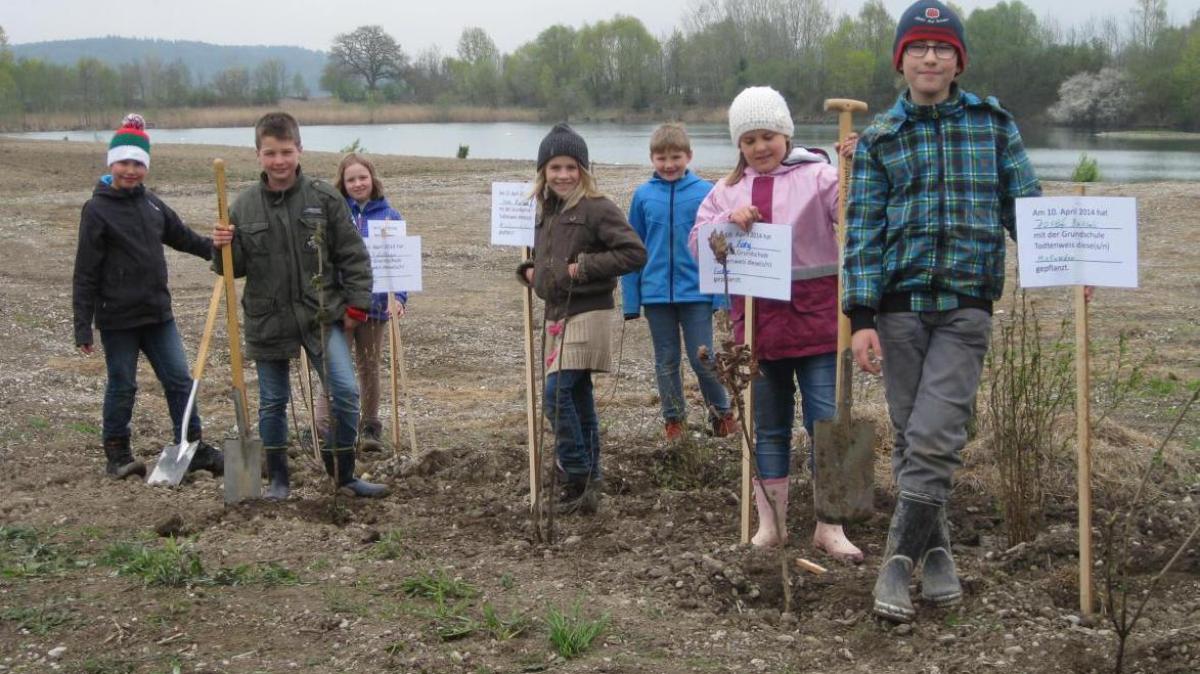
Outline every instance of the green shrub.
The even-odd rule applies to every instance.
[[[1092,182],[1096,182],[1100,180],[1100,174],[1098,166],[1098,161],[1094,158],[1089,158],[1087,154],[1083,153],[1080,157],[1079,161],[1072,174],[1071,180],[1075,182],[1087,183]]]
[[[462,159],[467,159],[469,152],[469,145],[460,144],[458,148],[457,154],[457,158]]]

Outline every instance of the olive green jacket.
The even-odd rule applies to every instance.
[[[235,228],[231,247],[235,277],[246,277],[242,301],[245,317],[246,356],[257,361],[296,358],[302,343],[313,356],[323,353],[322,331],[340,323],[348,305],[366,310],[371,306],[372,275],[367,249],[348,212],[344,198],[328,183],[306,177],[298,168],[296,184],[283,192],[269,190],[264,173],[258,184],[241,192],[230,207],[230,219]],[[222,258],[216,255],[212,266],[219,275],[222,271]]]

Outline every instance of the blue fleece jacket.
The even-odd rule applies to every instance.
[[[347,204],[355,224],[360,234],[366,238],[368,231],[368,221],[375,220],[403,220],[401,214],[389,204],[386,198],[371,200],[361,207],[355,199],[347,198]],[[387,293],[373,293],[370,310],[368,312],[369,319],[381,321],[388,320],[388,300]],[[407,293],[398,292],[394,295],[402,305],[407,303]]]
[[[716,307],[725,307],[724,298],[701,293],[699,289],[698,264],[688,249],[688,236],[694,224],[698,208],[711,189],[713,185],[688,170],[677,181],[669,182],[656,175],[636,190],[630,207],[629,222],[645,244],[648,255],[646,266],[622,277],[623,312],[627,318],[640,315],[642,305],[690,302],[711,302]]]

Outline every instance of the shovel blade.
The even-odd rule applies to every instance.
[[[178,445],[172,444],[164,448],[151,474],[147,479],[148,484],[158,486],[177,486],[182,480],[199,445],[199,441],[183,442]]]
[[[875,434],[873,425],[859,421],[847,423],[834,420],[816,422],[814,432],[814,505],[818,521],[835,524],[846,524],[860,522],[870,518],[873,512],[874,494],[874,454]]]
[[[257,499],[261,497],[262,441],[257,438],[240,439],[236,437],[225,439],[223,446],[225,460],[224,467],[224,499],[226,504],[235,504],[244,500]]]

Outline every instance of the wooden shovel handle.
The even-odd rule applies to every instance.
[[[240,395],[241,411],[245,419],[249,419],[246,390],[243,369],[243,364],[237,306],[237,296],[234,284],[234,266],[232,252],[232,243],[221,248],[223,277],[226,299],[227,329],[229,342],[232,379],[232,386]],[[220,226],[228,228],[230,224],[226,192],[225,162],[221,159],[215,159],[213,165],[216,181],[218,208],[218,218]],[[246,429],[239,429],[239,433],[244,433]]]
[[[214,329],[221,298],[224,288],[224,280],[219,278],[215,281],[208,308],[204,329],[198,351],[197,358],[193,371],[193,381],[201,381]]]
[[[839,406],[843,396],[848,397],[848,391],[843,394],[842,390],[844,360],[842,355],[850,350],[851,342],[851,329],[849,317],[841,311],[841,301],[843,290],[842,272],[846,245],[847,209],[848,190],[851,177],[851,163],[839,156],[839,219],[837,231],[838,246],[837,311],[838,324],[837,335],[837,385]],[[838,142],[842,143],[853,130],[853,112],[866,112],[868,108],[866,103],[851,99],[825,99],[824,110],[838,112],[839,121]]]

